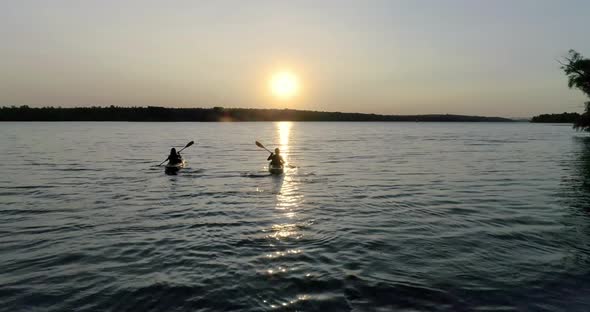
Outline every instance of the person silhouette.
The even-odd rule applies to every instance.
[[[180,153],[177,153],[175,148],[173,148],[170,150],[170,154],[167,159],[170,163],[171,164],[177,164],[182,162],[182,155],[181,157]]]
[[[274,153],[271,153],[267,160],[271,160],[270,165],[276,167],[283,167],[284,163],[285,163],[281,155],[280,156],[280,152],[279,148],[275,148],[275,149]]]

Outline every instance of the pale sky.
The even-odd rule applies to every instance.
[[[580,91],[568,89],[566,79],[556,60],[573,48],[590,58],[590,31],[587,24],[590,13],[590,0],[495,0],[285,1],[163,1],[1,0],[0,5],[0,105],[59,106],[90,106],[94,105],[196,107],[241,107],[284,108],[392,114],[442,113],[518,117],[567,111],[582,111],[585,98]],[[279,71],[288,71],[297,77],[300,87],[297,95],[287,100],[274,97],[268,88],[270,76]]]

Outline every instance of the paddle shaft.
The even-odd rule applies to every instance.
[[[178,153],[179,153],[191,145],[187,145],[189,146],[186,146],[177,152]]]
[[[177,152],[178,154],[185,149],[193,145],[194,143],[194,141],[189,142],[184,148],[183,148]],[[167,157],[167,159],[161,162],[158,166],[160,166],[169,159]]]
[[[273,154],[273,152],[272,152],[265,147],[264,145],[257,141],[256,140],[256,145],[264,149],[270,153]]]

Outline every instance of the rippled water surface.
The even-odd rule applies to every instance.
[[[0,311],[290,311],[495,310],[590,311],[590,139],[566,126],[517,123],[0,123]],[[265,170],[267,153],[254,145],[256,139],[271,148],[280,147],[292,166],[283,177],[268,176]],[[197,143],[183,152],[190,166],[175,176],[165,175],[158,163],[165,158],[170,147],[182,147],[192,139]]]

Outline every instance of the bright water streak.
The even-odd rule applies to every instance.
[[[506,309],[587,311],[590,303],[590,221],[588,208],[590,189],[590,139],[566,126],[519,123],[23,123],[0,123],[0,311],[211,311],[228,310],[251,311],[282,310],[326,311],[373,310],[496,310]],[[258,139],[269,148],[281,147],[288,162],[297,166],[282,177],[267,177],[264,168],[268,154],[253,144]],[[182,147],[191,139],[197,143],[184,152],[190,167],[174,177],[153,166],[165,158],[171,146]]]

